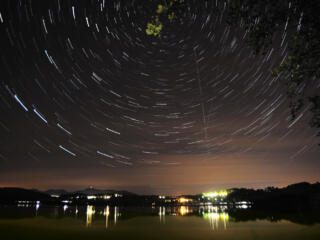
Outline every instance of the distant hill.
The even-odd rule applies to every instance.
[[[124,195],[136,195],[136,194],[126,191],[108,190],[104,190],[92,188],[87,188],[87,189],[75,191],[71,193],[79,193],[89,195],[97,195],[99,194],[112,195],[116,193]]]
[[[46,193],[50,195],[57,195],[59,196],[64,195],[69,193],[65,190],[63,189],[62,189],[50,189],[44,192],[45,193]]]
[[[122,190],[112,190],[96,189],[91,187],[81,190],[71,191],[67,191],[63,189],[50,189],[44,192],[50,195],[60,195],[58,196],[69,195],[79,194],[90,195],[113,195],[116,193],[128,196],[132,196],[137,194]]]
[[[31,190],[19,188],[0,188],[0,202],[8,202],[25,200],[28,201],[47,200],[51,198],[49,194],[37,191],[38,190]]]
[[[46,191],[42,192],[35,189],[11,188],[0,188],[0,203],[14,203],[18,201],[41,201],[46,202],[50,204],[56,202],[56,199],[52,198],[51,195],[57,195],[61,196],[66,197],[73,195],[78,195],[80,194],[84,196],[89,195],[113,195],[116,193],[123,195],[125,197],[132,197],[137,196],[136,194],[126,191],[109,190],[105,190],[90,188],[85,189],[71,192],[69,192],[63,189],[50,189]]]

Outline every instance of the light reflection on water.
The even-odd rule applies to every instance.
[[[114,208],[114,223],[116,226],[118,219],[119,215],[118,211],[118,207],[116,205]]]
[[[86,217],[86,225],[87,227],[91,226],[92,222],[92,215],[94,215],[95,211],[93,206],[89,205],[87,206]]]
[[[238,220],[229,215],[227,206],[214,206],[211,205],[207,206],[194,207],[186,206],[167,207],[163,206],[150,208],[150,210],[148,207],[146,212],[149,213],[142,216],[152,216],[159,215],[159,223],[166,224],[166,216],[175,217],[186,217],[193,216],[200,217],[207,222],[208,222],[212,230],[217,230],[222,229],[226,230],[229,228],[229,224],[230,218],[232,222]],[[116,206],[113,207],[107,206],[103,208],[99,207],[102,210],[96,210],[96,206],[88,205],[85,212],[86,219],[85,223],[86,227],[90,227],[95,221],[95,217],[97,222],[101,222],[103,215],[104,217],[105,225],[105,229],[109,229],[111,227],[116,225],[123,220],[127,218],[127,209],[123,209]],[[63,215],[73,216],[75,218],[83,216],[83,211],[81,212],[78,207],[70,207],[66,205],[62,206]],[[57,206],[53,210],[55,216],[59,216],[59,210]],[[35,215],[38,216],[40,206],[36,204],[35,209],[36,207]],[[138,210],[134,215],[133,217],[140,217]],[[275,218],[271,217],[266,219],[272,222]],[[246,220],[239,220],[242,221],[247,221],[253,219],[248,219]],[[122,215],[122,210],[124,214],[124,218]],[[281,220],[275,220],[280,222]]]
[[[110,207],[111,206],[106,206],[103,211],[97,211],[96,213],[95,207],[91,205],[88,205],[86,209],[86,227],[90,227],[92,225],[94,216],[97,215],[101,215],[105,216],[105,228],[108,229],[109,225]],[[113,215],[113,224],[116,225],[118,221],[120,215],[121,215],[119,211],[119,207],[115,206],[114,208]],[[76,208],[76,210],[75,214],[79,213],[78,212],[78,208]]]
[[[197,209],[197,210],[191,207],[187,206],[182,206],[169,208],[169,207],[160,206],[158,209],[159,221],[162,225],[166,223],[166,215],[168,216],[185,217],[193,214],[196,212],[198,213],[196,215],[201,217],[205,220],[208,221],[213,230],[218,229],[222,226],[226,231],[229,218],[229,214],[224,211],[228,208],[224,207],[217,207],[211,206],[201,207]],[[94,206],[88,205],[86,209],[86,227],[90,227],[92,225],[93,221],[95,215],[99,216],[101,215],[105,216],[105,227],[107,230],[110,226],[110,206],[106,206],[103,211],[96,211]],[[121,215],[120,210],[119,212],[119,207],[115,206],[113,209],[113,225],[117,224]],[[78,208],[75,209],[75,215],[79,214],[78,213]],[[68,209],[63,207],[64,212]]]
[[[108,223],[109,221],[110,209],[108,205],[104,210],[104,213],[106,224],[105,223],[106,229],[108,229]]]
[[[185,206],[168,206],[132,208],[128,208],[113,206],[67,206],[47,207],[40,204],[26,207],[0,207],[0,225],[1,239],[31,239],[35,240],[72,239],[137,239],[141,240],[146,239],[162,240],[167,239],[195,239],[199,240],[206,239],[236,239],[240,240],[251,239],[261,239],[265,240],[276,239],[280,236],[285,236],[280,239],[301,239],[316,240],[320,239],[320,215],[315,213],[309,215],[300,213],[283,213],[261,212],[248,209],[238,209],[208,205],[199,207]]]
[[[165,223],[166,208],[161,206],[160,208],[159,206],[159,211],[160,223]]]
[[[40,217],[43,215],[43,211],[50,211],[55,218],[70,217],[85,220],[85,226],[89,227],[98,222],[104,221],[105,229],[107,229],[120,223],[125,219],[142,216],[145,217],[159,216],[159,223],[166,224],[167,217],[199,217],[208,223],[213,230],[223,229],[226,230],[230,227],[228,222],[238,222],[255,221],[261,219],[265,219],[272,222],[276,222],[284,220],[288,220],[291,222],[301,223],[294,217],[288,218],[284,215],[280,216],[270,214],[270,216],[266,215],[262,216],[260,215],[255,217],[253,216],[255,212],[248,209],[228,209],[227,206],[220,206],[206,205],[197,207],[189,206],[163,206],[148,208],[126,208],[106,205],[105,207],[88,205],[84,208],[83,206],[70,206],[66,204],[59,207],[49,207],[43,206],[38,203],[37,204],[14,208],[14,210],[19,212],[21,208],[25,209],[31,217]],[[319,217],[312,221],[316,223],[320,222]],[[305,224],[312,224],[311,220]],[[1,218],[1,207],[0,205],[0,220]],[[27,211],[28,210],[35,209],[32,211]]]

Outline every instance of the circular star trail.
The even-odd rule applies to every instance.
[[[286,92],[286,85],[271,75],[270,70],[278,65],[286,55],[286,39],[277,40],[265,55],[255,56],[246,42],[247,33],[239,28],[232,28],[226,24],[226,9],[223,1],[186,1],[185,11],[176,22],[165,24],[161,37],[152,37],[145,34],[146,25],[156,9],[157,1],[149,1],[143,4],[139,1],[61,1],[10,1],[1,1],[0,16],[1,45],[0,126],[1,137],[0,156],[2,166],[6,169],[32,167],[49,167],[62,168],[76,165],[80,168],[101,167],[107,172],[113,169],[133,169],[149,166],[153,168],[174,167],[181,165],[214,165],[226,156],[236,159],[242,155],[257,159],[255,164],[276,164],[280,162],[288,166],[296,163],[319,168],[316,158],[319,153],[318,140],[315,136],[316,131],[308,126],[310,115],[307,105],[295,119],[291,121]]]

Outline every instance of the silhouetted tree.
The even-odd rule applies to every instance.
[[[310,124],[313,127],[320,128],[320,42],[320,0],[266,0],[262,1],[250,0],[221,0],[226,2],[228,15],[227,21],[230,25],[242,27],[247,33],[248,45],[252,46],[256,54],[268,54],[275,45],[275,39],[279,40],[279,44],[286,49],[287,53],[282,60],[280,65],[272,71],[273,76],[287,85],[287,93],[290,100],[290,106],[292,120],[296,119],[301,114],[302,108],[306,102],[310,102],[310,109],[313,114]],[[159,4],[155,14],[147,25],[146,34],[160,37],[163,29],[163,22],[165,18],[171,22],[179,16],[187,8],[183,8],[186,4],[184,0],[155,0]]]
[[[290,105],[292,120],[297,117],[305,103],[309,100],[312,106],[311,109],[313,116],[310,123],[312,127],[320,128],[320,102],[319,98],[320,80],[320,24],[320,1],[316,0],[266,0],[262,1],[248,0],[227,0],[228,6],[228,24],[240,26],[246,30],[248,34],[248,44],[254,48],[256,54],[262,53],[263,54],[267,53],[274,44],[275,40],[281,36],[280,40],[283,47],[287,47],[287,53],[278,68],[272,71],[273,75],[284,82],[288,85],[288,96],[290,100]]]

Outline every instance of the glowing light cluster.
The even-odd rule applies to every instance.
[[[189,208],[184,206],[181,206],[179,209],[179,213],[182,217],[183,216],[189,213]]]
[[[87,199],[91,200],[92,199],[96,199],[98,197],[94,195],[89,195],[88,194]]]
[[[211,198],[222,197],[226,197],[228,194],[229,193],[225,190],[219,190],[221,191],[209,192],[205,192],[201,195],[203,195],[203,197]]]
[[[178,200],[179,203],[186,203],[192,201],[191,199],[183,198],[185,197],[180,197]]]

